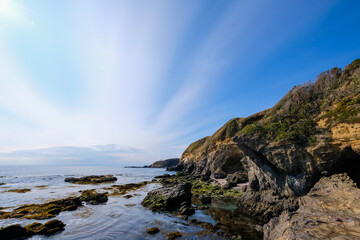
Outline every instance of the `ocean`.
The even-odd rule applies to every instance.
[[[74,211],[63,211],[55,218],[67,224],[64,231],[49,237],[37,235],[29,238],[33,240],[48,239],[94,239],[98,240],[103,239],[166,239],[165,234],[176,231],[184,233],[183,239],[223,239],[216,235],[202,235],[198,233],[204,229],[190,225],[187,221],[167,213],[155,213],[143,207],[140,203],[150,190],[162,187],[157,183],[153,183],[128,194],[137,194],[128,200],[122,196],[110,196],[107,204],[93,205],[86,204]],[[41,203],[51,200],[80,195],[79,190],[96,189],[103,192],[102,188],[116,184],[137,183],[144,181],[151,181],[155,176],[164,174],[166,169],[144,168],[100,167],[96,166],[84,167],[56,167],[34,166],[0,166],[0,183],[6,183],[0,186],[0,207],[10,207],[2,211],[8,211],[22,204]],[[90,175],[109,175],[113,175],[118,178],[117,182],[95,185],[79,185],[64,182],[65,177],[78,177]],[[50,220],[8,219],[0,220],[0,228],[13,224],[26,225],[35,222],[45,223]],[[198,209],[192,218],[215,224],[214,218]],[[146,230],[151,227],[158,227],[161,233],[154,235],[147,234]],[[32,189],[25,193],[7,192],[8,189]]]

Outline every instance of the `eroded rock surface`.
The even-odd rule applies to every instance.
[[[345,174],[338,174],[330,177],[323,177],[311,190],[306,196],[301,197],[299,202],[300,206],[298,210],[294,213],[284,212],[278,217],[272,219],[269,223],[264,226],[264,239],[272,240],[273,239],[283,240],[294,239],[345,239],[360,239],[360,189],[357,188],[355,183]]]
[[[149,192],[142,202],[142,205],[154,211],[173,211],[178,209],[183,206],[183,204],[190,206],[191,204],[191,199],[192,195],[191,190],[191,183],[184,183],[182,184],[178,184],[170,186],[163,187]]]

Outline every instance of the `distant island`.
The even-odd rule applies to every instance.
[[[170,158],[172,159],[159,160],[150,165],[140,166],[125,166],[125,168],[171,168],[176,167],[179,163],[180,158]]]

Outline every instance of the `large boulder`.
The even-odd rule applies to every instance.
[[[170,186],[163,187],[149,192],[142,202],[142,205],[154,211],[173,211],[178,209],[185,204],[186,205],[191,206],[191,199],[192,195],[191,190],[191,184],[187,182],[188,183],[184,183]]]
[[[273,218],[269,223],[264,226],[264,239],[273,240],[271,239],[284,240],[301,239],[305,240],[309,239],[360,239],[360,189],[357,188],[355,183],[345,174],[339,174],[329,177],[323,177],[311,190],[307,195],[300,198],[300,208],[294,213],[284,212],[278,217]]]

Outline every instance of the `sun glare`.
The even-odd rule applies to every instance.
[[[7,0],[0,0],[0,13],[7,12],[9,8],[9,1]]]

